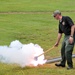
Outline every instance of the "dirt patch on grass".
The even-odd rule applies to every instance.
[[[52,13],[48,11],[49,12],[43,11],[39,12],[41,11],[30,11],[28,12],[0,12],[0,14],[48,14]]]
[[[33,66],[30,67],[32,68],[44,68],[42,69],[47,68],[55,68],[55,63],[53,63],[49,64],[39,65],[35,67]]]
[[[54,11],[13,11],[9,12],[0,12],[0,14],[49,14],[53,12]],[[70,12],[75,13],[75,11],[60,11],[63,12]]]

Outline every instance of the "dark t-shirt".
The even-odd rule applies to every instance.
[[[71,33],[71,26],[75,25],[74,24],[71,18],[67,16],[63,16],[61,21],[59,21],[59,33],[64,33],[66,35],[70,35]]]

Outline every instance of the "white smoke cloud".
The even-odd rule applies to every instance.
[[[43,55],[39,57],[38,56],[38,60],[35,60],[34,58],[39,55],[43,53],[43,49],[37,44],[29,43],[31,44],[23,44],[21,43],[17,40],[12,42],[11,43],[9,46],[0,46],[0,62],[4,63],[13,64],[17,64],[21,66],[22,67],[33,65],[33,66],[37,66],[38,64],[42,64],[41,65],[45,63],[47,61],[45,60],[44,59],[44,55]]]

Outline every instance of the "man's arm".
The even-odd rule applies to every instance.
[[[66,17],[68,23],[71,27],[71,32],[69,40],[69,42],[71,45],[74,41],[73,37],[75,29],[75,27],[74,23],[70,17]]]
[[[62,36],[62,33],[58,33],[58,35],[57,40],[54,46],[57,47],[59,44],[60,40]]]
[[[75,25],[74,24],[71,28],[71,36],[75,35],[74,34],[75,29]]]
[[[75,25],[72,25],[71,28],[71,34],[69,40],[70,44],[72,44],[74,40],[73,37],[75,30]]]

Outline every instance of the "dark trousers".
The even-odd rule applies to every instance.
[[[61,64],[64,65],[66,64],[66,60],[69,67],[73,67],[72,56],[73,49],[74,47],[74,43],[70,44],[69,41],[69,37],[71,36],[65,35],[64,38],[61,49],[61,55],[62,59]]]

